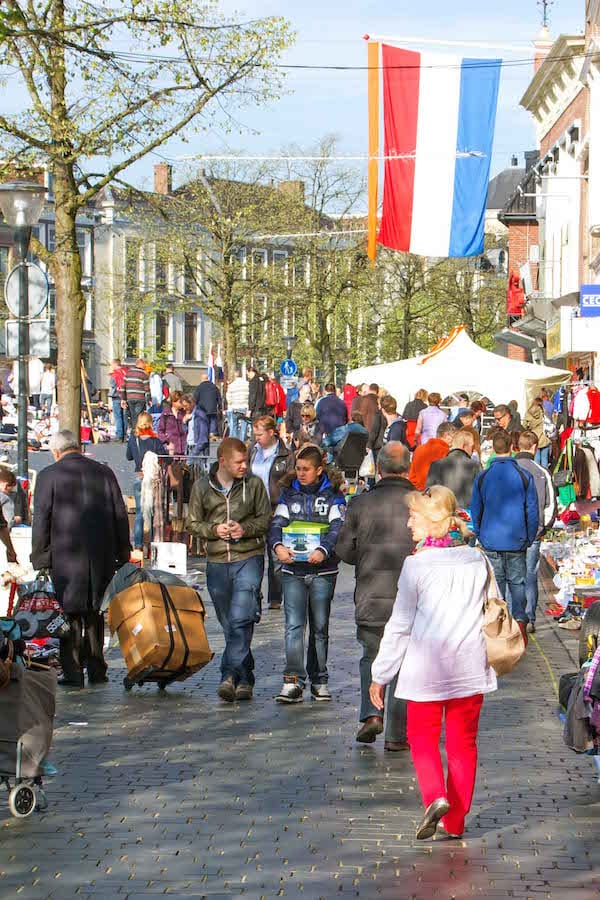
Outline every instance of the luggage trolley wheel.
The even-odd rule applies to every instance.
[[[25,784],[21,784],[14,787],[10,792],[8,801],[11,814],[15,817],[20,818],[24,818],[30,815],[36,807],[36,795],[35,790],[30,786]]]
[[[159,692],[165,692],[168,682],[169,681],[163,680],[158,680],[157,683]]]

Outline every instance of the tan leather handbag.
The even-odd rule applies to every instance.
[[[492,566],[486,555],[482,552],[487,568],[487,580],[485,589],[483,633],[485,638],[488,661],[498,676],[506,674],[513,669],[525,652],[525,642],[518,622],[514,620],[505,601],[498,597],[490,595],[490,587],[494,583]]]

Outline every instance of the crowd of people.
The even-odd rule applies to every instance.
[[[223,399],[217,386],[204,377],[193,396],[184,393],[175,373],[168,370],[161,380],[159,404],[152,395],[151,379],[141,359],[120,374],[117,360],[112,367],[115,419],[121,414],[121,435],[135,470],[136,517],[133,546],[142,547],[141,485],[146,453],[172,459],[202,450],[218,432],[225,404],[229,435],[219,442],[216,461],[191,489],[186,528],[205,548],[207,588],[225,639],[218,696],[225,702],[252,700],[256,675],[251,641],[262,614],[262,585],[266,567],[268,609],[283,609],[282,680],[276,703],[301,704],[308,688],[315,702],[330,702],[328,650],[330,619],[340,560],[354,566],[356,636],[362,652],[359,664],[361,699],[357,742],[372,743],[383,733],[386,752],[410,750],[426,810],[417,837],[430,837],[440,824],[450,836],[462,835],[475,784],[478,721],[484,694],[496,689],[496,677],[487,660],[482,629],[485,592],[496,589],[506,598],[526,642],[535,625],[540,539],[556,513],[554,490],[547,468],[544,396],[534,402],[520,421],[516,407],[463,396],[443,405],[440,393],[421,391],[399,413],[397,400],[375,384],[337,389],[333,382],[320,387],[307,369],[288,403],[254,370],[235,374]],[[56,572],[63,602],[78,624],[62,659],[66,683],[82,684],[86,657],[91,681],[106,679],[99,634],[103,624],[91,600],[111,567],[104,557],[97,560],[98,578]],[[58,465],[41,474],[35,496],[34,564],[53,566],[52,530],[62,533],[64,523],[54,523],[50,499],[58,483],[63,494],[69,480],[83,484],[74,436],[60,432],[52,441]],[[128,556],[125,515],[113,481],[93,472],[95,504],[104,498],[104,515],[113,522],[112,568]],[[340,455],[348,434],[361,434],[375,467],[358,492],[349,495]],[[438,740],[445,720],[448,773],[444,775]]]
[[[384,749],[392,753],[410,748],[426,811],[416,836],[427,839],[441,825],[450,837],[462,835],[474,788],[477,759],[477,727],[484,694],[496,689],[496,676],[488,664],[482,633],[482,612],[487,590],[499,591],[506,598],[527,645],[528,633],[535,630],[540,540],[556,513],[553,483],[548,472],[543,413],[544,396],[535,401],[520,422],[516,408],[462,397],[446,411],[439,393],[420,391],[399,415],[396,400],[373,385],[338,392],[332,383],[317,392],[310,373],[305,373],[297,396],[281,419],[265,414],[254,419],[251,451],[239,438],[224,439],[211,472],[193,487],[188,528],[205,543],[208,562],[207,585],[226,639],[218,695],[226,702],[251,699],[256,678],[251,647],[254,628],[261,616],[261,585],[267,553],[269,608],[284,607],[284,657],[282,687],[274,700],[287,704],[302,703],[308,683],[314,701],[330,701],[328,659],[329,621],[340,559],[355,567],[355,604],[361,692],[359,743],[373,743],[385,729]],[[377,474],[368,489],[346,502],[343,473],[335,465],[339,448],[353,426],[366,434],[366,448],[374,454]],[[444,776],[438,741],[445,720],[448,775]],[[494,421],[484,434],[484,418]]]

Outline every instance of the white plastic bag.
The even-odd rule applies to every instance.
[[[365,457],[359,469],[359,477],[364,478],[374,478],[376,473],[375,462],[373,451],[370,448],[366,453]]]

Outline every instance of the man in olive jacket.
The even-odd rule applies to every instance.
[[[222,680],[217,693],[226,702],[252,699],[254,681],[254,663],[251,647],[254,626],[261,618],[261,584],[264,566],[265,538],[271,516],[271,504],[262,480],[254,475],[248,475],[247,446],[237,438],[227,438],[220,444],[217,462],[208,475],[196,482],[192,489],[189,505],[188,531],[205,541],[207,560],[207,587],[225,636],[225,648],[221,662]]]
[[[413,552],[414,544],[407,526],[408,510],[405,500],[414,489],[407,476],[410,465],[409,451],[401,442],[391,441],[384,445],[378,456],[377,467],[381,478],[372,489],[351,500],[336,545],[336,554],[344,561],[355,566],[356,585],[354,597],[357,638],[363,649],[363,655],[360,662],[361,696],[360,720],[363,724],[355,738],[362,743],[372,743],[383,730],[383,713],[374,707],[370,700],[371,666],[378,652],[385,626],[391,614],[397,592],[397,583],[405,558]],[[386,702],[388,709],[384,749],[391,751],[405,750],[408,746],[406,742],[406,701],[394,697],[396,678],[389,684]]]

